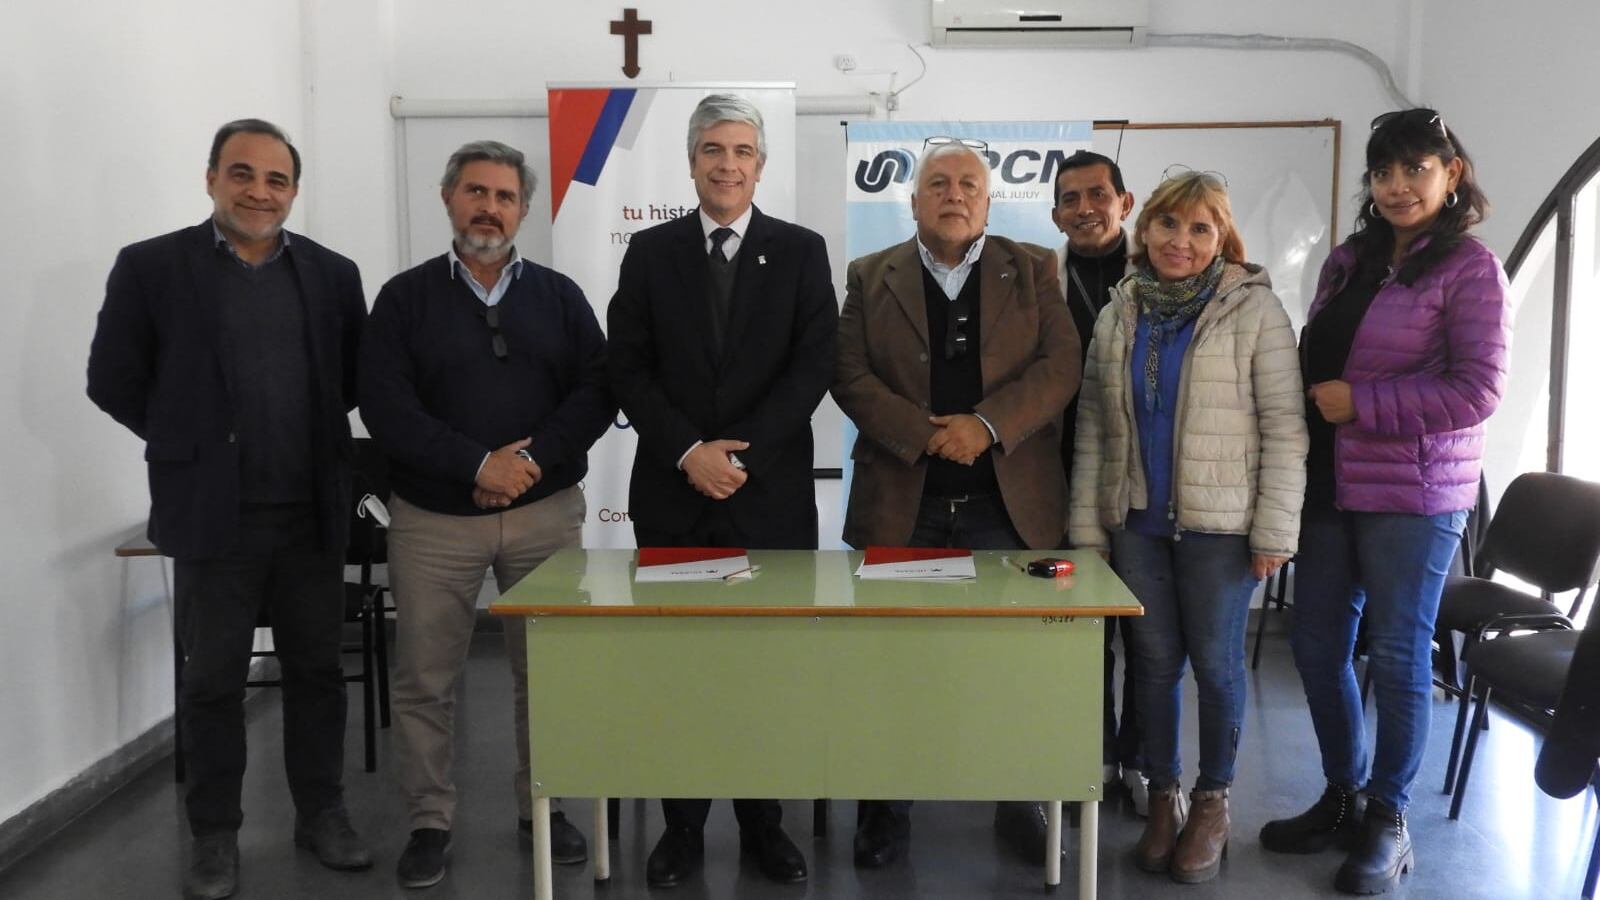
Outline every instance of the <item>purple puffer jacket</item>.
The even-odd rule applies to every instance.
[[[1356,420],[1336,427],[1335,448],[1336,505],[1343,510],[1431,515],[1471,508],[1476,500],[1483,450],[1483,422],[1497,408],[1506,386],[1510,333],[1509,284],[1497,257],[1477,240],[1469,238],[1409,286],[1390,281],[1380,289],[1356,332],[1343,375],[1351,385]],[[1355,268],[1356,251],[1348,241],[1333,251],[1323,268],[1308,320],[1315,318],[1328,301],[1342,289]]]

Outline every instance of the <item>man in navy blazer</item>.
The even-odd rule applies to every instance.
[[[751,204],[766,156],[762,117],[752,103],[735,95],[709,95],[694,110],[687,129],[690,170],[699,199],[699,210],[632,236],[608,311],[611,390],[639,437],[630,486],[630,513],[638,545],[813,549],[818,546],[810,417],[830,385],[837,309],[824,240],[815,232],[764,215]],[[709,800],[665,800],[666,831],[647,861],[647,881],[657,888],[681,883],[700,863]],[[805,859],[781,829],[781,806],[774,800],[735,800],[742,845],[772,881],[799,882],[807,876]]]
[[[186,807],[194,845],[183,893],[190,898],[228,897],[237,886],[240,795],[246,755],[242,703],[256,624],[263,608],[271,620],[283,681],[285,764],[296,811],[294,839],[332,869],[367,869],[372,858],[350,827],[342,793],[346,692],[340,660],[344,550],[348,535],[352,443],[346,414],[354,405],[356,352],[366,308],[358,270],[350,260],[282,228],[298,189],[301,159],[281,130],[262,120],[246,119],[225,124],[214,136],[205,181],[215,209],[206,222],[123,248],[110,274],[89,358],[88,395],[98,406],[145,441],[152,509],[148,536],[164,554],[174,558],[177,630],[185,661],[178,714],[188,773]]]

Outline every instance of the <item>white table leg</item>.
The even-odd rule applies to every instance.
[[[608,809],[608,802],[606,798],[595,798],[593,855],[594,861],[594,877],[597,882],[606,882],[611,877],[610,868],[610,861]]]
[[[1052,891],[1061,883],[1061,851],[1062,803],[1059,799],[1046,802],[1047,825],[1045,871],[1046,875],[1046,892]]]
[[[550,797],[537,795],[533,796],[533,828],[534,896],[535,900],[553,900],[550,821]]]
[[[1085,801],[1081,803],[1079,879],[1079,900],[1093,900],[1097,895],[1097,885],[1098,821],[1099,801]]]

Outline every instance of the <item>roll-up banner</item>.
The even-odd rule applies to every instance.
[[[630,85],[549,85],[549,114],[553,268],[574,279],[585,292],[603,328],[624,252],[634,232],[695,212],[697,200],[690,174],[688,127],[689,116],[700,99],[715,93],[734,93],[749,99],[763,114],[768,156],[754,200],[763,212],[792,222],[795,217],[795,105],[793,84],[749,83],[679,83]],[[620,413],[614,426],[591,449],[584,488],[588,509],[583,535],[584,547],[609,548],[634,546],[628,511],[628,482],[637,439]]]

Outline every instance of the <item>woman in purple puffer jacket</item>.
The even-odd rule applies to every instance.
[[[1296,568],[1292,647],[1318,738],[1327,788],[1313,807],[1298,816],[1270,822],[1260,832],[1266,850],[1308,854],[1340,843],[1350,853],[1336,874],[1335,886],[1346,893],[1371,894],[1388,890],[1415,862],[1403,811],[1427,741],[1431,699],[1430,649],[1441,590],[1480,477],[1484,424],[1505,390],[1509,335],[1508,283],[1497,257],[1467,233],[1488,208],[1467,154],[1435,110],[1414,108],[1377,117],[1367,146],[1364,200],[1355,231],[1325,263],[1300,346],[1310,435],[1307,487]],[[1361,700],[1350,659],[1358,626],[1364,616],[1377,706],[1377,742],[1368,772]],[[1365,816],[1358,816],[1358,792],[1366,796]]]

